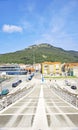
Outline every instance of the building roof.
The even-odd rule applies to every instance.
[[[61,64],[61,62],[44,62],[41,64]]]

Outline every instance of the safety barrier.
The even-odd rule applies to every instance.
[[[76,107],[78,107],[78,94],[76,94],[69,92],[65,89],[61,89],[56,83],[57,87],[56,88],[52,83],[51,88],[54,92],[65,100],[70,103]]]
[[[34,85],[31,85],[33,86],[23,88],[22,90],[18,90],[14,93],[3,96],[0,97],[1,98],[0,101],[0,110],[4,109],[5,108],[19,99],[24,96],[26,95],[24,94],[26,94],[30,91],[31,87],[32,89]]]

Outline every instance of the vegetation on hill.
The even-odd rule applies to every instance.
[[[37,45],[33,45],[29,47],[24,49],[24,50],[17,51],[12,53],[1,54],[0,57],[0,63],[22,63],[27,64],[40,63],[46,61],[51,61],[56,62],[54,61],[67,62],[78,62],[78,52],[76,51],[68,51],[64,50],[61,48],[55,47],[51,45],[46,43],[44,43]]]

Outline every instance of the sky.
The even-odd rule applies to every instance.
[[[9,52],[13,52],[24,49],[32,45],[37,44],[44,43],[48,43],[56,47],[58,47],[62,48],[66,50],[73,50],[78,51],[78,0],[0,0],[0,54],[9,53]]]

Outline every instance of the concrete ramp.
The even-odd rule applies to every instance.
[[[43,85],[41,85],[41,89],[39,98],[38,105],[36,113],[34,120],[33,126],[33,130],[48,130],[48,126],[47,121],[45,109],[44,99],[43,90]]]

